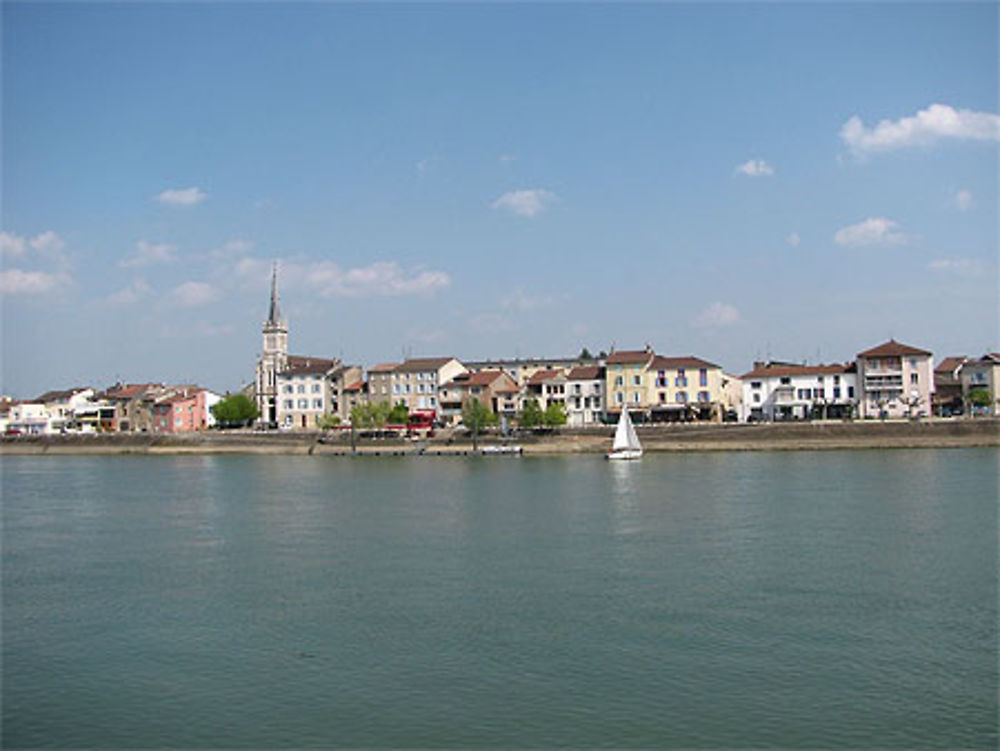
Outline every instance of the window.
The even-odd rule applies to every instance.
[[[816,398],[821,399],[825,397],[825,389],[823,388],[817,388],[814,393]]]
[[[791,381],[790,377],[781,377],[780,380],[780,384],[783,385],[790,385]]]
[[[817,376],[817,383],[822,384],[824,383],[824,378],[822,375],[818,375],[820,376]]]
[[[624,400],[624,395],[620,392],[616,392],[615,396],[615,400],[618,405],[622,404]]]
[[[839,384],[840,382],[840,376],[835,374],[833,378],[834,384]]]
[[[919,381],[918,373],[915,372],[910,374],[910,383],[913,385],[917,385]]]
[[[752,382],[751,383],[751,388],[756,389],[760,389],[762,385],[760,381],[754,381]]]
[[[312,386],[312,393],[320,393],[321,391],[321,385],[315,382]]]
[[[698,401],[702,403],[709,403],[709,393],[703,390],[698,392]]]
[[[299,384],[297,387],[297,393],[301,394],[305,393],[305,388],[304,384]]]
[[[428,399],[429,406],[434,407],[436,406],[436,400],[434,396],[430,396]]]
[[[848,386],[848,398],[854,398],[854,387],[852,386]]]
[[[637,405],[640,401],[640,393],[638,392],[632,392],[632,402]]]
[[[666,401],[666,393],[661,391],[658,395],[659,401],[661,403],[665,403]]]
[[[641,376],[637,374],[633,376],[633,385],[636,386],[640,386],[641,384]]]
[[[681,368],[677,368],[677,375],[675,381],[675,386],[680,387],[685,387],[688,385],[687,382],[685,369]]]
[[[658,387],[664,387],[668,385],[666,376],[665,371],[661,370],[657,372],[656,385]]]
[[[321,399],[313,399],[312,404],[313,408],[316,409],[322,409],[323,405],[323,400]]]
[[[699,371],[699,385],[704,387],[708,385],[707,370],[708,369],[702,368]]]
[[[841,397],[841,388],[838,386],[834,386],[833,389],[833,398],[836,399],[840,399]]]
[[[284,392],[289,394],[294,393],[294,387],[290,384],[285,386],[284,391]]]
[[[614,385],[619,387],[624,385],[624,380],[623,376],[616,376],[615,380]]]
[[[678,391],[675,396],[675,401],[682,404],[688,402],[687,393],[684,391]]]
[[[761,401],[761,397],[760,393],[754,393],[753,396],[753,402],[758,403]]]
[[[285,409],[289,409],[289,410],[294,408],[294,400],[290,399],[288,399],[284,401],[284,405]]]
[[[308,407],[308,399],[300,399],[298,400],[297,401],[297,407],[300,409],[307,409]]]

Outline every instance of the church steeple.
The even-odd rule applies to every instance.
[[[272,271],[270,302],[269,314],[267,324],[271,326],[280,326],[282,322],[280,312],[278,301],[277,282],[277,262],[275,262]]]

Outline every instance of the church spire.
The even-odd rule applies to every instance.
[[[281,321],[280,309],[278,303],[277,280],[277,262],[275,262],[272,271],[270,305],[267,323],[275,326],[280,325]]]

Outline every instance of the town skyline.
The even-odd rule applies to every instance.
[[[707,357],[738,376],[756,360],[847,362],[865,347],[891,338],[926,348],[939,357],[998,351],[997,6],[990,4],[840,7],[821,5],[452,6],[248,5],[175,6],[5,3],[0,304],[2,308],[2,393],[25,399],[44,389],[162,380],[234,391],[252,381],[272,264],[277,260],[290,352],[366,365],[426,355],[465,360],[564,357],[651,345],[657,352]]]

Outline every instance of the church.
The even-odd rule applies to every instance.
[[[262,349],[257,361],[254,384],[255,401],[260,414],[259,423],[265,428],[312,429],[319,428],[328,415],[346,422],[357,400],[345,398],[346,392],[355,393],[357,383],[363,379],[363,370],[358,366],[345,366],[337,359],[288,355],[288,326],[281,314],[278,299],[276,263],[272,271],[269,310],[267,319],[262,326]]]

